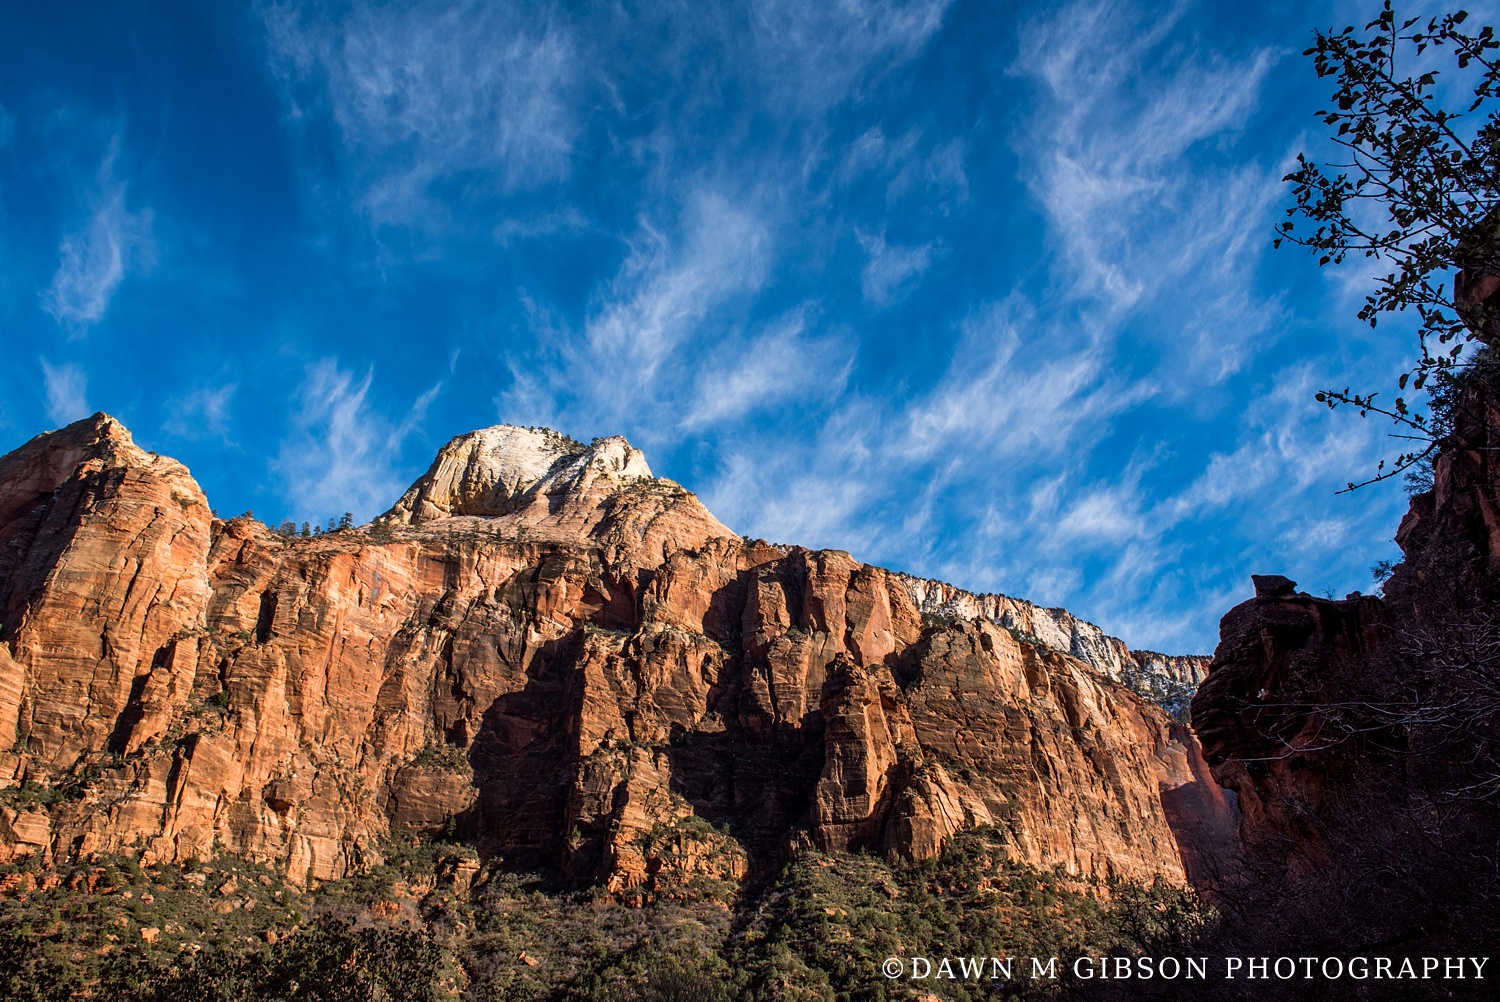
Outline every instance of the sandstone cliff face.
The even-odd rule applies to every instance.
[[[0,659],[0,746],[24,743],[28,760],[52,768],[68,768],[87,755],[121,750],[121,719],[153,674],[159,679],[172,672],[178,635],[202,624],[210,589],[206,563],[211,537],[209,509],[196,483],[179,463],[139,451],[119,423],[105,417],[37,438],[0,462],[0,615],[4,615],[4,655]]]
[[[1242,814],[1241,835],[1246,850],[1279,864],[1312,868],[1320,860],[1318,815],[1327,774],[1347,771],[1350,751],[1337,714],[1350,697],[1349,676],[1371,661],[1386,640],[1387,615],[1379,599],[1365,595],[1334,602],[1295,592],[1292,582],[1272,578],[1273,584],[1260,584],[1256,598],[1233,608],[1221,621],[1221,640],[1211,672],[1193,700],[1193,723],[1215,780],[1236,793]]]
[[[369,527],[289,541],[250,519],[217,520],[183,466],[137,449],[119,423],[100,415],[30,442],[0,460],[0,742],[0,779],[53,789],[46,806],[0,813],[0,852],[54,857],[112,849],[172,861],[226,851],[278,865],[294,879],[337,877],[378,857],[380,839],[394,831],[455,829],[488,853],[557,867],[578,882],[659,890],[702,878],[739,880],[803,839],[824,847],[928,857],[957,829],[995,824],[1021,860],[1087,873],[1182,879],[1182,860],[1161,796],[1195,785],[1192,737],[1073,650],[1192,676],[1192,662],[1140,660],[1110,638],[1078,647],[1089,626],[1072,619],[1067,643],[1036,645],[1017,638],[1059,622],[1014,603],[1015,631],[980,618],[923,626],[927,588],[838,552],[773,546],[736,537],[679,485],[652,477],[643,457],[618,437],[584,446],[550,432],[500,426],[456,438],[388,514]]]
[[[1079,619],[1064,609],[1039,607],[1027,601],[996,594],[976,595],[943,582],[897,574],[898,579],[923,614],[940,618],[985,619],[1032,636],[1049,648],[1070,654],[1149,699],[1160,701],[1191,695],[1207,674],[1211,658],[1204,656],[1171,656],[1143,650],[1130,650],[1122,640],[1105,634],[1099,626]]]

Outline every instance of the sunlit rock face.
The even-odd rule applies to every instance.
[[[835,552],[776,546],[735,536],[677,483],[653,477],[643,456],[618,437],[583,445],[546,430],[494,427],[454,439],[389,513],[367,527],[288,540],[249,518],[218,520],[184,466],[138,449],[119,423],[97,414],[0,457],[0,781],[58,788],[43,807],[0,815],[0,855],[56,857],[107,850],[175,861],[226,851],[279,866],[294,880],[335,878],[375,859],[392,832],[453,830],[489,854],[556,868],[577,883],[658,890],[705,876],[734,880],[778,864],[798,844],[927,858],[962,827],[995,825],[1020,860],[1092,874],[1183,879],[1182,853],[1162,800],[1199,785],[1193,736],[1117,681],[1119,667],[1144,663],[1111,637],[1080,650],[1072,638],[1099,631],[1068,616],[1068,643],[1037,639],[1048,628],[1037,614],[1009,629],[992,615],[927,617],[916,581]]]
[[[653,478],[644,455],[619,436],[602,439],[586,446],[551,430],[500,425],[459,436],[443,447],[428,472],[411,487],[386,517],[404,523],[454,515],[499,516],[558,497],[573,501],[596,495],[607,496],[629,482]]]
[[[1039,640],[1051,649],[1064,651],[1150,699],[1165,701],[1188,698],[1207,675],[1211,657],[1192,655],[1166,655],[1146,650],[1131,650],[1123,641],[1108,635],[1095,624],[1080,619],[1064,609],[1041,607],[1025,600],[997,594],[975,594],[946,583],[902,574],[896,576],[923,614],[943,619],[986,619]]]

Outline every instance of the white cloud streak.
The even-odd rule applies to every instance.
[[[168,433],[190,440],[208,436],[227,441],[230,421],[229,407],[238,387],[238,383],[230,383],[214,388],[202,387],[168,401],[167,407],[170,416],[163,426]]]
[[[1218,382],[1240,370],[1276,315],[1273,306],[1255,301],[1253,270],[1269,230],[1272,206],[1280,197],[1280,164],[1235,163],[1216,168],[1204,147],[1233,137],[1257,104],[1266,77],[1279,55],[1263,48],[1238,61],[1184,53],[1167,42],[1190,5],[1180,2],[1165,11],[1086,1],[1033,24],[1013,72],[1038,83],[1044,103],[1026,130],[1021,148],[1033,192],[1045,210],[1053,239],[1071,270],[1071,293],[1118,317],[1190,287],[1208,296],[1172,326],[1171,347],[1190,362],[1164,373],[1177,388]],[[1195,329],[1189,313],[1216,317],[1213,331]]]
[[[1274,566],[1324,577],[1348,562],[1349,539],[1381,537],[1382,522],[1400,502],[1341,508],[1331,492],[1380,450],[1378,434],[1337,421],[1312,401],[1314,376],[1304,364],[1257,388],[1218,390],[1268,344],[1281,307],[1257,293],[1255,274],[1279,192],[1279,166],[1214,156],[1251,115],[1276,54],[1263,49],[1236,60],[1166,43],[1187,5],[1160,16],[1117,5],[1082,3],[1049,13],[1022,35],[1031,40],[1012,72],[1040,86],[1044,101],[1016,135],[1023,172],[1044,214],[1059,265],[1046,296],[1012,295],[968,320],[946,374],[893,409],[862,398],[843,399],[805,449],[773,440],[737,442],[721,475],[705,492],[717,513],[737,529],[777,539],[865,548],[862,557],[1072,608],[1146,647],[1207,650],[1217,618],[1239,593],[1223,575]],[[866,175],[914,176],[916,132],[892,140],[875,128],[855,140],[832,175],[834,185],[847,185]],[[880,282],[883,239],[865,236],[864,296],[878,304],[908,278],[897,257]],[[1238,432],[1227,449],[1198,453],[1184,434],[1206,407]],[[1171,415],[1160,438],[1116,436],[1146,412]],[[1234,553],[1238,540],[1263,540]],[[1160,360],[1139,352],[1154,344]]]
[[[282,493],[290,508],[304,518],[319,519],[348,510],[365,520],[389,508],[407,485],[400,472],[400,450],[406,438],[422,424],[427,408],[441,390],[441,382],[418,396],[400,421],[393,423],[372,406],[368,398],[374,377],[373,367],[361,379],[339,367],[336,359],[328,358],[309,366],[298,392],[291,428],[272,467],[282,482]]]
[[[775,252],[775,238],[766,221],[776,217],[752,196],[732,197],[709,187],[682,195],[684,207],[676,221],[677,237],[644,218],[629,243],[631,251],[577,331],[543,308],[534,306],[532,321],[544,350],[531,366],[513,366],[513,383],[496,400],[502,419],[555,420],[565,408],[568,422],[611,432],[627,431],[648,444],[742,419],[790,399],[825,399],[838,393],[848,372],[851,348],[838,336],[809,333],[807,313],[799,310],[764,324],[745,323],[743,313],[764,287]]]
[[[151,237],[152,214],[150,209],[129,210],[126,206],[126,185],[114,177],[115,150],[111,149],[98,170],[94,191],[89,199],[90,211],[88,222],[61,240],[58,265],[48,289],[40,295],[42,308],[60,324],[76,329],[83,329],[102,320],[116,291],[132,264],[150,265],[152,248]]]
[[[759,0],[752,5],[751,21],[765,82],[775,105],[789,102],[806,109],[821,108],[843,100],[860,87],[866,77],[891,68],[915,56],[941,26],[950,0],[833,0],[823,3],[807,3],[796,0]]]
[[[48,418],[59,427],[88,416],[93,413],[86,399],[87,379],[86,373],[76,364],[68,363],[54,366],[44,358],[39,361],[43,372]]]
[[[808,335],[806,316],[799,314],[784,318],[759,334],[723,345],[716,361],[703,367],[696,379],[693,398],[682,426],[688,430],[729,422],[783,403],[822,399],[840,394],[853,360],[851,346],[835,336],[817,337]]]
[[[422,224],[445,214],[455,191],[508,192],[556,182],[569,174],[574,141],[581,124],[573,96],[579,60],[566,30],[546,20],[529,19],[507,4],[434,0],[428,2],[382,5],[355,4],[332,16],[285,3],[262,9],[270,50],[295,119],[306,117],[325,101],[337,128],[351,182],[357,186],[362,206],[376,224]],[[447,198],[433,197],[432,188],[443,185]]]
[[[616,278],[602,308],[589,318],[585,332],[587,365],[594,369],[595,398],[621,410],[653,391],[660,370],[686,338],[700,333],[707,314],[731,297],[753,291],[765,277],[769,235],[754,213],[716,193],[704,192],[689,200],[686,238],[678,248],[660,231],[645,222],[630,256]]]
[[[884,235],[869,236],[859,233],[859,240],[867,255],[867,261],[861,275],[862,294],[867,301],[878,306],[886,305],[910,288],[911,284],[927,269],[933,254],[930,243],[914,247],[906,247],[887,244]]]

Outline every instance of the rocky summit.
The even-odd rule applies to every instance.
[[[375,864],[393,833],[451,833],[491,858],[545,865],[575,885],[654,893],[705,876],[736,881],[772,870],[800,846],[925,860],[963,829],[989,825],[1014,861],[1086,875],[1183,881],[1198,838],[1234,832],[1233,807],[1210,780],[1191,731],[1153,702],[1192,694],[1207,661],[1137,652],[1069,614],[1000,596],[982,596],[861,563],[848,554],[746,540],[722,524],[684,487],[653,475],[643,455],[617,436],[583,444],[546,429],[494,426],[453,439],[389,512],[365,526],[291,539],[246,516],[221,521],[184,465],[138,448],[120,422],[101,414],[31,440],[0,461],[0,785],[39,791],[0,813],[0,856],[58,862],[111,852],[150,862],[182,862],[225,854],[275,867],[294,883],[335,878]]]

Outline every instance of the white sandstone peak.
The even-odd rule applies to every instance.
[[[551,429],[498,425],[459,435],[442,448],[427,473],[413,484],[387,516],[403,522],[454,515],[497,515],[509,512],[524,495],[580,487],[602,476],[611,482],[653,476],[643,454],[618,435],[596,440],[587,446]]]
[[[594,441],[588,448],[590,463],[616,478],[655,478],[642,452],[632,447],[623,436],[611,436]]]

